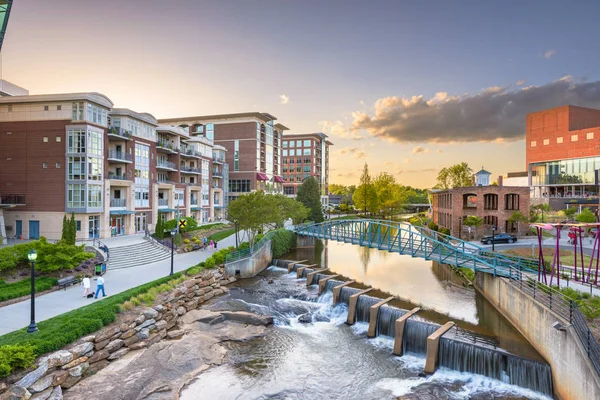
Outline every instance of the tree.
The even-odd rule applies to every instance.
[[[368,210],[370,213],[377,211],[377,195],[369,172],[367,163],[365,163],[362,174],[360,180],[360,185],[356,189],[353,195],[353,201],[357,208],[361,210],[366,214]]]
[[[548,213],[548,212],[552,211],[552,209],[550,205],[546,203],[542,203],[531,207],[531,209],[535,211],[535,219],[537,220],[539,216],[540,211],[541,213],[541,222],[545,222],[544,219],[544,212]]]
[[[483,220],[481,217],[473,216],[468,216],[462,221],[463,225],[476,228],[474,234],[476,239],[477,237],[477,227],[481,226],[483,224]]]
[[[311,176],[303,181],[297,191],[297,195],[296,200],[298,201],[306,207],[310,209],[309,219],[315,222],[320,222],[324,221],[318,183],[315,178]]]
[[[376,194],[378,208],[382,213],[382,214],[385,219],[386,212],[391,216],[403,206],[407,201],[407,200],[412,191],[403,186],[398,184],[393,176],[387,172],[383,172],[377,176],[373,182],[374,189]]]
[[[157,239],[161,239],[164,238],[164,224],[163,219],[159,214],[158,219],[158,220],[155,226],[155,231],[154,235]]]
[[[571,207],[563,210],[562,211],[567,218],[569,220],[570,220],[574,217],[577,212],[577,208],[575,207]]]
[[[240,196],[229,204],[228,209],[229,220],[236,222],[239,229],[247,231],[249,241],[249,245],[253,246],[257,234],[265,229],[266,225],[274,223],[281,218],[277,213],[277,210],[273,208],[273,203],[267,198],[271,195],[267,195],[262,191],[258,191]]]
[[[294,224],[298,224],[307,218],[311,212],[311,210],[295,199],[289,198],[281,194],[268,196],[267,201],[272,203],[272,207],[276,210],[274,223],[276,228],[283,228],[285,223],[288,219],[292,219]]]
[[[328,186],[329,192],[330,194],[339,195],[345,195],[347,191],[347,187],[343,185],[337,184],[329,184],[329,188]]]
[[[77,230],[76,229],[76,221],[74,216],[74,212],[71,213],[70,226],[70,231],[69,229],[70,235],[70,240],[69,244],[74,245],[75,245],[76,241]]]
[[[449,167],[445,167],[440,170],[437,177],[437,183],[435,187],[439,189],[446,189],[460,187],[467,187],[473,185],[473,171],[466,162],[461,162],[463,163],[453,165]]]
[[[68,219],[66,214],[63,215],[61,240],[67,243],[70,241],[70,223]]]
[[[527,216],[526,216],[522,213],[519,211],[514,211],[508,219],[507,217],[507,221],[512,222],[516,222],[517,224],[517,232],[519,233],[521,232],[520,225],[521,222],[527,222],[528,220]]]
[[[593,211],[589,208],[585,208],[578,214],[577,214],[575,218],[578,222],[583,223],[592,223],[596,222],[596,216]]]

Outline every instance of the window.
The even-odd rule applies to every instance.
[[[294,149],[290,149],[292,150],[289,150],[289,155],[291,156],[295,156],[296,154]]]
[[[294,187],[292,186],[287,186],[285,187],[284,188],[284,194],[287,195],[294,195]]]
[[[62,141],[62,137],[60,136],[56,136],[55,140],[58,144],[59,143]]]
[[[89,157],[88,160],[88,179],[91,180],[95,180],[97,181],[102,180],[103,162],[103,160],[99,158],[95,158]]]
[[[86,149],[86,134],[84,130],[69,130],[67,140],[68,138],[68,153],[85,153]]]
[[[310,167],[309,165],[305,165],[303,168],[303,171],[306,172],[310,172]]]
[[[44,111],[48,111],[49,110],[49,106],[45,105],[47,106],[44,106]]]
[[[304,147],[310,147],[311,145],[311,140],[304,140]]]
[[[549,145],[549,139],[545,139],[544,138],[543,143],[544,146]]]
[[[76,231],[81,231],[81,221],[77,220],[76,221]]]
[[[311,149],[309,148],[304,148],[303,151],[303,155],[310,155],[311,153]]]
[[[576,133],[575,135],[571,135],[571,142],[577,142],[578,140],[578,136]]]
[[[234,143],[234,171],[239,171],[239,140],[235,140]]]
[[[44,136],[43,138],[43,142],[46,143],[48,142],[48,137]]]
[[[47,162],[43,162],[42,165],[43,168],[48,168],[48,163]]]
[[[85,157],[68,157],[68,180],[82,180],[86,179],[86,161]]]
[[[295,140],[294,142],[293,140],[289,142],[289,147],[295,147]]]
[[[61,168],[61,163],[59,162],[58,161],[55,165],[56,168]]]
[[[206,130],[205,137],[211,141],[214,141],[214,124],[210,123],[212,124],[206,124],[205,126]]]
[[[107,116],[107,111],[103,108],[94,104],[88,103],[87,106],[87,121],[101,125],[106,126]]]
[[[563,137],[557,137],[556,142],[559,144],[563,143]]]
[[[67,193],[68,207],[71,208],[85,208],[85,184],[69,184],[68,187],[68,195]]]
[[[498,208],[498,196],[495,194],[485,194],[484,197],[484,209],[487,210],[497,210]]]
[[[61,111],[62,110],[62,106],[61,105],[57,105],[57,111]]]
[[[83,121],[84,119],[83,112],[84,114],[84,103],[82,102],[76,103],[78,102],[73,102],[72,105],[72,120],[75,121]]]
[[[244,179],[246,180],[229,180],[229,191],[232,192],[250,192],[250,180]]]
[[[103,156],[103,146],[102,133],[94,131],[88,130],[88,154],[98,156]]]
[[[498,229],[498,217],[496,216],[485,216],[484,219],[484,224],[487,225],[495,225]]]
[[[88,207],[92,208],[102,207],[102,186],[100,185],[89,185],[88,188]]]
[[[517,194],[506,194],[505,197],[505,209],[508,210],[519,210],[519,195]]]
[[[594,137],[594,132],[588,132],[586,135],[586,139],[589,140],[593,139]]]
[[[297,140],[296,143],[296,147],[302,147],[302,142],[301,140]]]
[[[288,147],[288,141],[283,141],[283,146],[281,147],[286,148]]]
[[[531,141],[530,145],[531,147],[535,147],[537,146],[537,142],[535,141]]]
[[[288,156],[288,150],[283,150],[283,156]]]
[[[304,161],[305,164],[309,164],[311,163],[311,159],[309,158],[305,158]]]

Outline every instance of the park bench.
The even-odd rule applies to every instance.
[[[63,287],[65,291],[67,286],[76,284],[78,283],[75,277],[73,276],[70,276],[66,277],[58,279],[58,283],[59,289]]]

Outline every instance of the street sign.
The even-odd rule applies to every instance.
[[[181,229],[185,228],[187,224],[187,220],[185,219],[180,219],[178,222],[179,229]]]

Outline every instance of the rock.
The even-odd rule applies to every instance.
[[[50,397],[51,393],[52,395],[53,387],[49,387],[39,393],[34,394],[30,399],[31,400],[46,400]]]
[[[121,323],[119,327],[120,327],[121,332],[125,332],[129,330],[130,329],[128,324],[124,323]]]
[[[110,364],[110,362],[106,360],[102,360],[98,362],[89,366],[89,367],[84,373],[83,377],[86,378],[93,375]]]
[[[140,325],[135,328],[135,330],[139,332],[140,331],[143,329],[148,328],[156,323],[157,322],[153,319],[149,319],[145,321]]]
[[[216,312],[208,310],[203,309],[199,309],[190,312],[181,318],[181,321],[186,324],[190,324],[196,322],[207,323],[212,325],[223,321],[224,319],[221,312]]]
[[[130,329],[128,330],[122,334],[121,339],[126,339],[131,337],[135,335],[136,334],[136,330],[134,329]]]
[[[166,330],[162,330],[164,331],[159,331],[159,332],[153,335],[147,340],[148,346],[150,346],[157,343],[165,337],[167,333]]]
[[[186,309],[185,308],[180,306],[180,307],[177,308],[177,314],[180,316],[184,315],[186,313]]]
[[[138,325],[144,322],[145,320],[145,316],[143,315],[141,315],[137,317],[134,322],[135,322],[136,325]]]
[[[330,318],[327,317],[327,316],[317,313],[315,315],[315,320],[319,322],[330,322]]]
[[[143,341],[130,345],[132,346],[129,346],[130,350],[137,350],[142,349],[146,347],[147,347],[147,342]]]
[[[168,339],[174,340],[175,339],[179,339],[186,333],[182,330],[173,330],[168,332],[167,331],[167,335]]]
[[[94,342],[96,335],[89,335],[80,339],[79,342]]]
[[[55,367],[59,367],[68,363],[72,361],[74,357],[72,353],[66,350],[60,350],[40,359],[40,366],[45,362],[49,368]]]
[[[195,295],[195,292],[191,291],[189,293],[188,292],[186,296],[188,299],[192,299]]]
[[[167,322],[163,320],[156,322],[156,328],[159,332],[160,331],[166,328]]]
[[[239,322],[251,325],[268,325],[273,324],[273,317],[269,316],[260,315],[242,311],[234,312],[228,311],[224,311],[221,313],[226,320]]]
[[[14,384],[23,388],[28,388],[42,377],[48,370],[48,364],[45,363],[40,365],[37,369],[27,374],[21,379]]]
[[[189,289],[190,288],[194,286],[195,284],[196,286],[196,281],[193,279],[191,279],[184,282],[185,287]]]
[[[143,329],[137,333],[136,336],[141,340],[147,339],[148,338],[150,334],[148,329]]]
[[[128,353],[131,350],[128,348],[123,348],[119,350],[110,355],[108,358],[109,361],[112,361],[117,359]]]
[[[233,283],[237,281],[238,280],[234,277],[230,277],[229,280],[230,283]]]
[[[200,288],[205,287],[210,285],[209,281],[202,281],[198,283],[198,285]]]
[[[65,381],[69,375],[67,371],[57,371],[52,374],[53,378],[52,385],[54,386],[58,386],[65,382]]]
[[[273,279],[269,279],[268,282],[268,284],[273,284],[274,282],[274,280]]]
[[[72,368],[78,365],[87,361],[88,359],[89,358],[84,356],[79,358],[78,358],[63,366],[62,369],[65,370]]]
[[[223,279],[218,282],[220,284],[218,285],[224,286],[229,284],[231,282],[227,281],[229,280]]]
[[[312,323],[312,319],[311,315],[307,313],[308,314],[303,314],[298,317],[298,322],[303,323]]]
[[[95,343],[94,348],[96,351],[100,350],[104,348],[110,343],[110,339],[107,339],[101,342]]]
[[[74,376],[68,376],[66,380],[61,386],[64,389],[68,389],[72,387],[79,382],[82,378],[82,376],[78,376],[72,377]]]
[[[226,287],[221,287],[221,291],[222,290],[224,294],[226,294],[230,292],[230,289]]]
[[[141,339],[136,335],[133,336],[128,338],[124,340],[124,346],[128,347],[135,343],[139,341]]]
[[[52,385],[53,381],[53,377],[52,375],[48,375],[41,378],[28,388],[28,390],[32,393],[39,393],[44,391]]]
[[[187,312],[189,312],[197,308],[198,304],[198,302],[199,301],[196,300],[192,301],[185,303],[185,307]]]
[[[92,364],[99,361],[106,359],[111,354],[105,349],[102,350],[97,352],[94,355],[88,359],[88,364]]]
[[[74,377],[81,377],[85,371],[89,367],[89,363],[86,362],[78,365],[68,370],[69,376]]]
[[[216,296],[222,295],[223,293],[223,292],[222,288],[218,288],[218,289],[213,290],[213,294]]]
[[[120,332],[116,334],[111,337],[110,340],[113,341],[120,338],[122,334],[121,332]]]
[[[95,343],[103,342],[104,341],[111,338],[116,334],[120,333],[121,331],[119,326],[115,326],[110,328],[105,329],[102,333],[95,338]]]
[[[166,330],[170,330],[171,329],[176,325],[178,320],[174,319],[170,321],[169,321],[166,326]]]
[[[54,387],[52,392],[50,396],[47,400],[63,400],[62,389],[60,386],[55,386],[57,387]]]
[[[142,311],[142,316],[143,314],[146,320],[151,319],[155,319],[158,315],[158,311],[152,308],[147,308]]]
[[[116,340],[111,342],[106,346],[105,350],[106,350],[110,353],[112,353],[120,349],[124,345],[124,341],[122,339],[118,339]]]
[[[91,351],[94,349],[94,344],[90,342],[85,342],[83,343],[78,345],[68,350],[74,355],[74,358],[78,358]]]
[[[155,310],[160,313],[164,311],[164,306],[159,304],[154,307]]]
[[[31,393],[23,387],[15,385],[10,387],[8,391],[3,394],[1,398],[3,400],[27,400],[31,398]]]
[[[214,294],[211,292],[204,295],[204,301],[207,301],[214,297]]]

